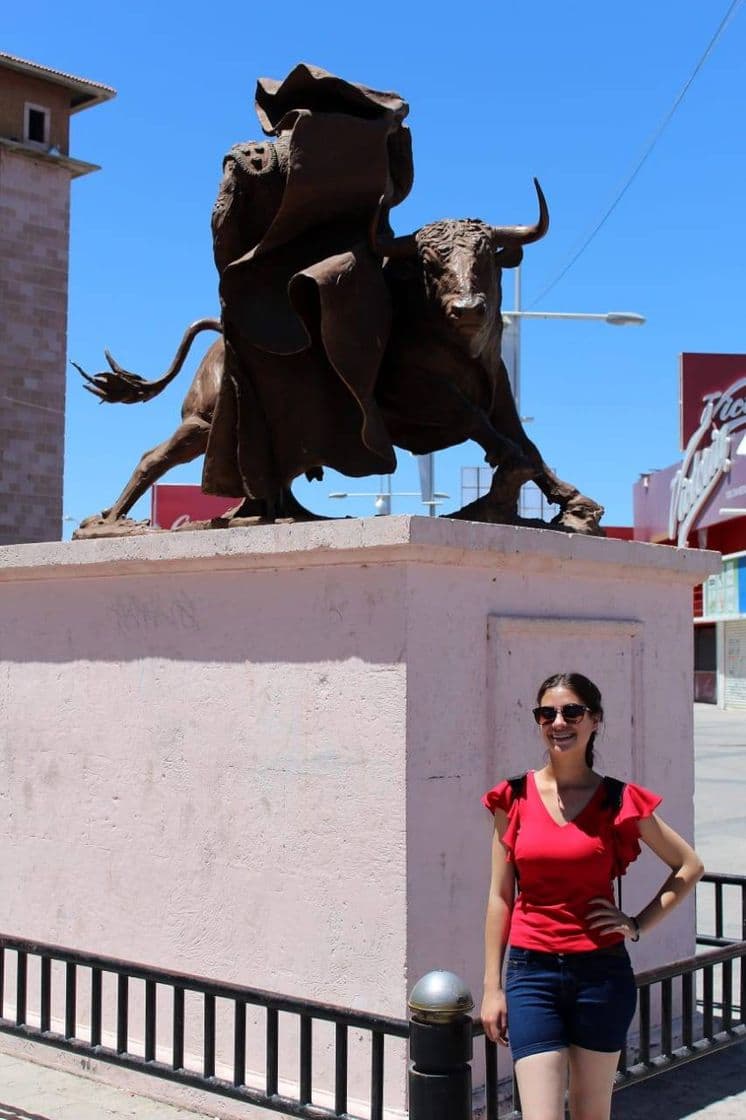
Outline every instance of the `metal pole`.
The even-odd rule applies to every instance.
[[[434,487],[434,468],[435,456],[433,452],[417,456],[422,502],[427,505],[428,516],[435,516]]]
[[[514,355],[513,390],[516,408],[520,416],[521,370],[521,317],[519,313],[514,320]],[[514,271],[514,308],[516,312],[521,312],[521,268],[519,264]]]
[[[437,969],[427,974],[417,982],[409,998],[410,1022],[409,1120],[471,1120],[472,1110],[471,1060],[472,1056],[472,1024],[469,1014],[474,1005],[470,991],[455,973]]]
[[[390,475],[385,476],[381,475],[379,478],[379,488],[375,502],[376,516],[391,515],[392,485]]]

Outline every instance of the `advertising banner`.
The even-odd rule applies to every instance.
[[[238,505],[241,499],[220,497],[204,494],[197,484],[156,484],[151,490],[151,524],[162,529],[174,529],[193,521],[201,521],[223,516]]]
[[[686,545],[690,533],[746,512],[746,355],[688,354],[681,355],[681,424],[683,461],[672,477],[667,537],[681,546]]]
[[[735,389],[740,382],[746,385],[746,355],[694,353],[683,353],[680,357],[680,416],[681,450],[685,450],[694,432],[699,428],[704,404],[712,397],[722,399],[722,411],[727,411],[726,404],[731,388]],[[740,394],[742,398],[746,393],[745,388]]]

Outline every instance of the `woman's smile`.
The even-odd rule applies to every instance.
[[[572,744],[576,739],[576,734],[568,730],[561,730],[557,729],[549,732],[549,740],[556,746],[564,747]]]

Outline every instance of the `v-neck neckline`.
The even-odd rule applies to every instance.
[[[559,823],[552,815],[547,806],[538,787],[536,780],[536,772],[531,769],[530,773],[535,794],[544,812],[553,825],[559,829],[563,829],[577,822],[595,800],[603,784],[603,778],[601,778],[590,797],[578,812],[570,819],[566,819],[563,823]]]

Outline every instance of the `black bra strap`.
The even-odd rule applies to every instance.
[[[622,803],[623,793],[626,783],[618,779],[608,776],[604,776],[602,780],[604,786],[605,794],[604,800],[602,804],[602,809],[613,809],[615,813],[620,810]]]
[[[525,796],[527,771],[523,773],[509,778],[507,780],[514,798],[520,798]]]

